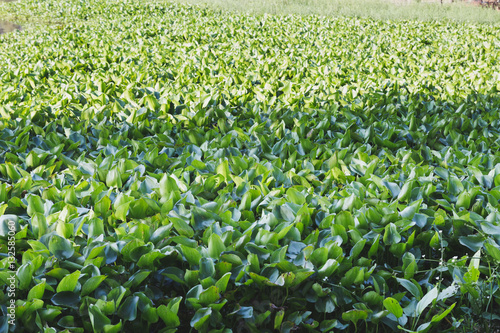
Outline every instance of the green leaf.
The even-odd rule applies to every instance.
[[[318,270],[318,274],[320,277],[321,278],[330,277],[333,273],[339,266],[339,263],[334,259],[328,259],[324,265]]]
[[[45,210],[44,208],[44,204],[42,200],[39,196],[33,195],[29,195],[26,199],[28,203],[27,210],[29,216],[32,217],[37,213],[44,214]]]
[[[201,258],[202,260],[202,256],[197,248],[193,248],[181,244],[180,246],[182,253],[190,265],[199,265]]]
[[[210,257],[215,258],[219,258],[220,255],[226,248],[220,237],[216,234],[211,234],[208,241],[208,253]]]
[[[406,279],[397,278],[397,281],[407,290],[414,296],[415,296],[417,300],[420,300],[422,296],[419,288],[412,282]]]
[[[143,270],[138,270],[132,275],[124,285],[126,287],[136,287],[140,285],[151,273],[151,271]]]
[[[46,232],[48,228],[48,224],[45,217],[42,213],[36,213],[32,216],[31,221],[31,223],[32,231],[35,237],[39,238],[43,236]]]
[[[441,167],[437,167],[434,171],[436,174],[445,180],[448,180],[449,176],[449,171]]]
[[[110,211],[111,205],[111,201],[108,196],[105,196],[99,200],[94,206],[95,212],[101,216],[107,216],[108,212]]]
[[[69,291],[63,291],[55,294],[51,299],[52,303],[57,306],[63,306],[67,307],[76,308],[79,303],[81,299],[80,298],[80,294]]]
[[[132,218],[143,218],[147,216],[148,216],[148,210],[149,206],[145,199],[141,198],[132,202],[131,203],[129,207],[129,212]]]
[[[89,294],[95,290],[107,277],[108,276],[100,275],[98,276],[90,277],[83,285],[81,292],[81,296],[85,296]]]
[[[400,212],[399,214],[402,218],[406,218],[407,219],[412,220],[415,215],[419,210],[422,200],[418,200],[418,201],[412,203]]]
[[[230,174],[229,165],[227,160],[225,160],[220,164],[218,165],[216,169],[216,173],[222,175],[226,181],[229,181],[230,179]]]
[[[358,266],[356,266],[347,271],[340,281],[342,285],[347,287],[352,285],[353,284],[359,284],[363,282],[364,280],[364,269]]]
[[[350,321],[354,323],[355,324],[360,320],[365,320],[368,318],[368,314],[367,311],[361,310],[349,310],[351,311],[344,312],[342,315],[342,319],[346,321]]]
[[[463,236],[459,237],[459,242],[473,251],[477,251],[483,246],[485,239],[483,236],[479,235],[472,235],[468,236]]]
[[[35,299],[42,299],[46,288],[46,283],[47,282],[43,281],[33,287],[29,292],[27,297],[27,301],[29,301]]]
[[[167,306],[167,309],[171,312],[175,314],[177,314],[179,309],[180,303],[182,301],[182,297],[175,297],[170,300]]]
[[[353,259],[357,259],[360,254],[363,250],[364,247],[366,243],[366,239],[359,239],[361,240],[357,241],[355,245],[351,249],[349,257]]]
[[[200,267],[200,279],[204,279],[208,277],[213,277],[215,274],[215,266],[213,260],[210,258],[201,258],[199,263]]]
[[[157,313],[157,309],[154,307],[147,306],[142,312],[142,318],[146,320],[149,323],[153,324],[159,321],[159,317]]]
[[[274,329],[278,331],[281,326],[284,316],[285,313],[283,309],[281,309],[276,313],[274,321]]]
[[[184,277],[185,279],[185,275],[184,270],[182,270],[176,267],[168,267],[163,270],[162,274],[175,281],[182,284],[185,284]]]
[[[20,173],[18,172],[16,167],[10,163],[6,163],[5,166],[7,175],[14,183],[16,182],[22,177]]]
[[[204,305],[208,305],[212,303],[214,303],[219,300],[220,296],[218,288],[215,286],[211,286],[202,292],[199,296],[199,300],[200,304]]]
[[[190,322],[191,327],[196,328],[194,329],[200,330],[203,326],[205,322],[209,319],[211,314],[212,314],[212,309],[210,308],[201,308],[196,311],[196,312]]]
[[[306,281],[310,276],[314,274],[314,271],[304,270],[300,270],[302,271],[294,271],[295,277],[292,283],[291,287],[294,287],[300,284],[304,281]],[[322,271],[321,275],[328,276],[329,272],[331,274],[330,275],[334,273],[335,267],[337,265],[331,264],[328,260],[323,267],[326,270]]]
[[[80,271],[76,271],[68,275],[62,279],[59,283],[57,287],[57,291],[58,293],[67,291],[70,292],[74,291],[78,282],[78,280],[80,276]]]
[[[180,320],[177,314],[170,310],[164,305],[160,305],[157,310],[158,316],[162,319],[166,326],[166,328],[175,328],[179,326],[180,324]]]
[[[403,316],[403,310],[398,301],[395,299],[391,297],[387,297],[383,302],[384,307],[397,318],[399,318]]]
[[[293,188],[289,188],[286,193],[287,196],[292,203],[299,205],[303,205],[306,201],[306,199],[304,195],[295,189]]]
[[[481,249],[478,249],[476,253],[472,256],[469,265],[469,269],[472,268],[479,269],[481,254]]]
[[[456,204],[456,209],[458,210],[461,208],[465,208],[463,209],[468,210],[470,207],[472,196],[469,192],[463,192],[458,196]]]
[[[444,301],[449,298],[455,296],[460,289],[456,284],[454,280],[453,283],[448,287],[441,291],[438,296],[437,301],[444,300]]]
[[[116,218],[124,222],[127,220],[127,216],[131,202],[126,202],[120,205],[115,209],[115,213],[114,213]]]
[[[371,306],[374,306],[382,304],[384,299],[383,296],[380,295],[376,292],[374,291],[370,291],[365,294],[364,294],[362,298],[364,302]]]
[[[248,306],[242,306],[237,312],[237,316],[238,314],[241,318],[248,319],[252,318],[254,313],[253,308],[254,307]]]
[[[392,182],[388,182],[384,180],[382,183],[391,193],[393,198],[395,198],[399,196],[401,190],[397,184]]]
[[[347,229],[350,229],[350,227],[354,227],[355,226],[354,221],[354,219],[352,215],[349,211],[341,211],[335,218],[335,223],[343,226]]]
[[[414,186],[414,181],[410,181],[412,180],[405,182],[399,193],[397,197],[398,201],[407,202],[411,194],[411,192]]]
[[[486,233],[488,235],[500,236],[500,226],[489,222],[486,222],[486,221],[481,223],[481,228],[485,234]]]
[[[385,228],[384,236],[383,237],[383,241],[386,245],[390,245],[399,243],[401,240],[401,235],[398,233],[396,225],[392,223],[389,223]]]
[[[95,304],[90,304],[88,308],[88,310],[90,321],[95,332],[101,332],[103,329],[105,325],[109,325],[111,324],[111,320],[102,313],[98,306],[94,305]]]
[[[144,254],[140,255],[140,257],[137,263],[138,267],[143,268],[154,269],[156,261],[157,262],[161,259],[165,257],[166,255],[162,253],[158,250],[153,250],[155,251],[148,252]],[[145,251],[149,250],[151,248],[149,247],[145,247]]]
[[[331,320],[323,320],[320,325],[320,331],[323,332],[328,332],[335,328],[338,324],[338,320],[334,319],[329,319]]]
[[[105,325],[103,328],[103,332],[106,333],[117,333],[122,332],[122,321],[120,320],[117,324],[113,325],[109,324],[110,325]]]
[[[447,309],[443,311],[439,314],[434,315],[431,320],[432,323],[437,323],[444,319],[454,308],[456,304],[457,303],[453,303],[452,305],[447,307]]]
[[[435,230],[434,234],[429,243],[429,246],[432,248],[437,249],[441,247],[441,241],[439,233],[436,231]]]
[[[125,300],[120,307],[117,312],[118,316],[125,320],[126,321],[133,321],[136,319],[137,315],[137,305],[139,300],[139,296],[130,296],[125,299]]]
[[[74,254],[74,250],[72,245],[70,241],[58,235],[52,235],[50,239],[48,248],[51,253],[58,259],[60,260],[64,260],[68,259]]]
[[[211,212],[199,207],[193,207],[192,212],[191,210],[192,218],[192,224],[195,230],[199,231],[200,230],[204,230],[212,225],[216,221],[220,219],[217,215]]]
[[[500,249],[496,246],[492,244],[488,243],[484,243],[484,246],[487,253],[497,261],[500,262]]]
[[[221,294],[225,292],[230,278],[232,274],[230,273],[232,272],[227,272],[229,273],[224,274],[216,283],[215,285]]]
[[[126,244],[121,250],[121,253],[126,260],[129,261],[134,261],[131,255],[134,250],[141,247],[142,246],[144,246],[144,242],[140,239],[136,238],[134,238]]]
[[[106,176],[106,186],[110,187],[114,187],[121,188],[122,186],[121,175],[119,171],[115,168],[114,168],[108,172]]]
[[[373,241],[373,242],[368,252],[368,256],[369,258],[374,257],[377,253],[380,241],[380,234],[377,234],[377,235]]]
[[[104,235],[104,224],[102,220],[98,218],[95,218],[89,221],[88,236],[91,238],[95,238],[101,236],[99,235]]]
[[[189,238],[193,237],[194,233],[193,229],[189,226],[190,225],[180,218],[174,217],[169,217],[170,223],[171,221],[173,225],[175,230],[180,234],[178,235],[184,236]]]
[[[33,272],[34,268],[32,263],[28,262],[20,266],[17,271],[17,278],[19,282],[18,287],[21,290],[27,290],[29,287],[32,281],[33,277]]]
[[[165,225],[158,228],[154,231],[150,238],[150,241],[154,244],[156,244],[163,239],[165,239],[170,233],[171,228],[172,230],[172,226],[170,223],[169,225]]]
[[[158,111],[161,105],[155,97],[151,95],[147,95],[145,99],[145,103],[148,107],[150,109],[154,111]]]
[[[427,307],[436,299],[437,299],[438,293],[438,287],[435,287],[432,289],[424,296],[422,298],[417,304],[416,308],[416,312],[417,316],[420,316]]]
[[[318,248],[314,250],[310,257],[310,259],[314,266],[319,267],[323,265],[327,261],[328,257],[328,250],[325,248]]]
[[[179,188],[176,181],[171,177],[166,174],[164,174],[159,183],[159,187],[161,196],[169,198],[171,194],[179,191]]]

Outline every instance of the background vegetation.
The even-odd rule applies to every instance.
[[[439,1],[412,1],[362,0],[358,1],[346,0],[245,0],[175,0],[184,3],[207,5],[213,8],[257,14],[265,13],[283,15],[293,14],[304,15],[314,15],[340,17],[358,17],[371,18],[379,20],[422,20],[426,21],[439,20],[449,20],[473,23],[485,23],[496,24],[500,23],[500,11],[485,8],[463,1],[444,1],[442,6]]]

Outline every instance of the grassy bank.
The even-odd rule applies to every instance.
[[[258,14],[265,13],[283,15],[293,14],[304,15],[315,15],[339,17],[343,16],[371,18],[381,20],[422,20],[426,21],[439,20],[449,20],[461,22],[499,24],[500,20],[500,12],[475,6],[464,2],[446,3],[442,5],[438,2],[363,0],[357,1],[347,0],[223,0],[175,0],[184,3],[208,5],[214,8]]]

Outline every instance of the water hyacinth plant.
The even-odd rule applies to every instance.
[[[497,26],[447,22],[379,21],[369,19],[240,14],[162,1],[110,0],[28,0],[0,5],[0,12],[27,27],[20,31],[0,36],[0,268],[1,332],[131,332],[139,329],[151,332],[271,332],[396,331],[417,332],[491,329],[499,322],[498,264],[500,260],[500,97],[500,41]],[[9,255],[9,228],[15,229],[15,255]],[[15,320],[8,316],[11,302],[15,304]],[[15,288],[10,288],[9,277],[15,276]]]

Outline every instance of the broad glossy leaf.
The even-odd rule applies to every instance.
[[[31,288],[28,294],[27,299],[28,301],[34,299],[42,299],[46,288],[46,283],[47,282],[43,281]]]
[[[436,299],[437,299],[438,293],[438,287],[435,287],[426,293],[418,303],[416,307],[416,312],[419,317],[427,307]]]
[[[367,311],[361,310],[350,310],[348,311],[343,313],[342,315],[342,319],[346,321],[350,321],[356,324],[359,320],[365,320],[368,318],[368,314]]]
[[[124,301],[120,307],[117,312],[118,316],[119,316],[126,321],[134,321],[137,316],[137,305],[139,300],[139,296],[128,296]]]
[[[83,296],[87,295],[94,291],[107,277],[108,276],[101,275],[99,276],[95,276],[91,277],[86,281],[85,282],[82,287],[81,294]]]
[[[383,301],[383,303],[384,307],[397,318],[399,318],[403,316],[403,310],[399,303],[396,299],[389,297]]]
[[[64,260],[68,259],[74,254],[74,250],[72,245],[70,241],[58,235],[52,235],[49,241],[49,245],[48,248],[51,253],[58,259],[60,260]]]
[[[197,310],[190,322],[191,327],[196,328],[194,329],[200,330],[203,326],[204,323],[209,319],[212,312],[211,308],[202,308],[198,310]]]
[[[401,236],[397,230],[397,228],[395,224],[391,223],[385,227],[384,237],[383,235],[383,240],[386,245],[390,245],[399,243],[401,240]]]
[[[79,294],[74,292],[68,291],[62,291],[64,292],[59,292],[54,295],[51,299],[52,303],[57,306],[60,306],[76,308],[81,299]]]
[[[70,292],[74,291],[78,282],[81,273],[80,271],[76,271],[66,276],[61,280],[57,286],[57,291],[58,293],[67,291]]]
[[[29,195],[27,198],[28,205],[27,209],[28,215],[33,217],[36,213],[39,213],[44,214],[45,210],[43,201],[42,200],[39,196],[33,195]]]
[[[209,238],[208,243],[208,252],[211,258],[218,258],[223,251],[225,251],[226,248],[219,235],[215,234],[211,234]]]

